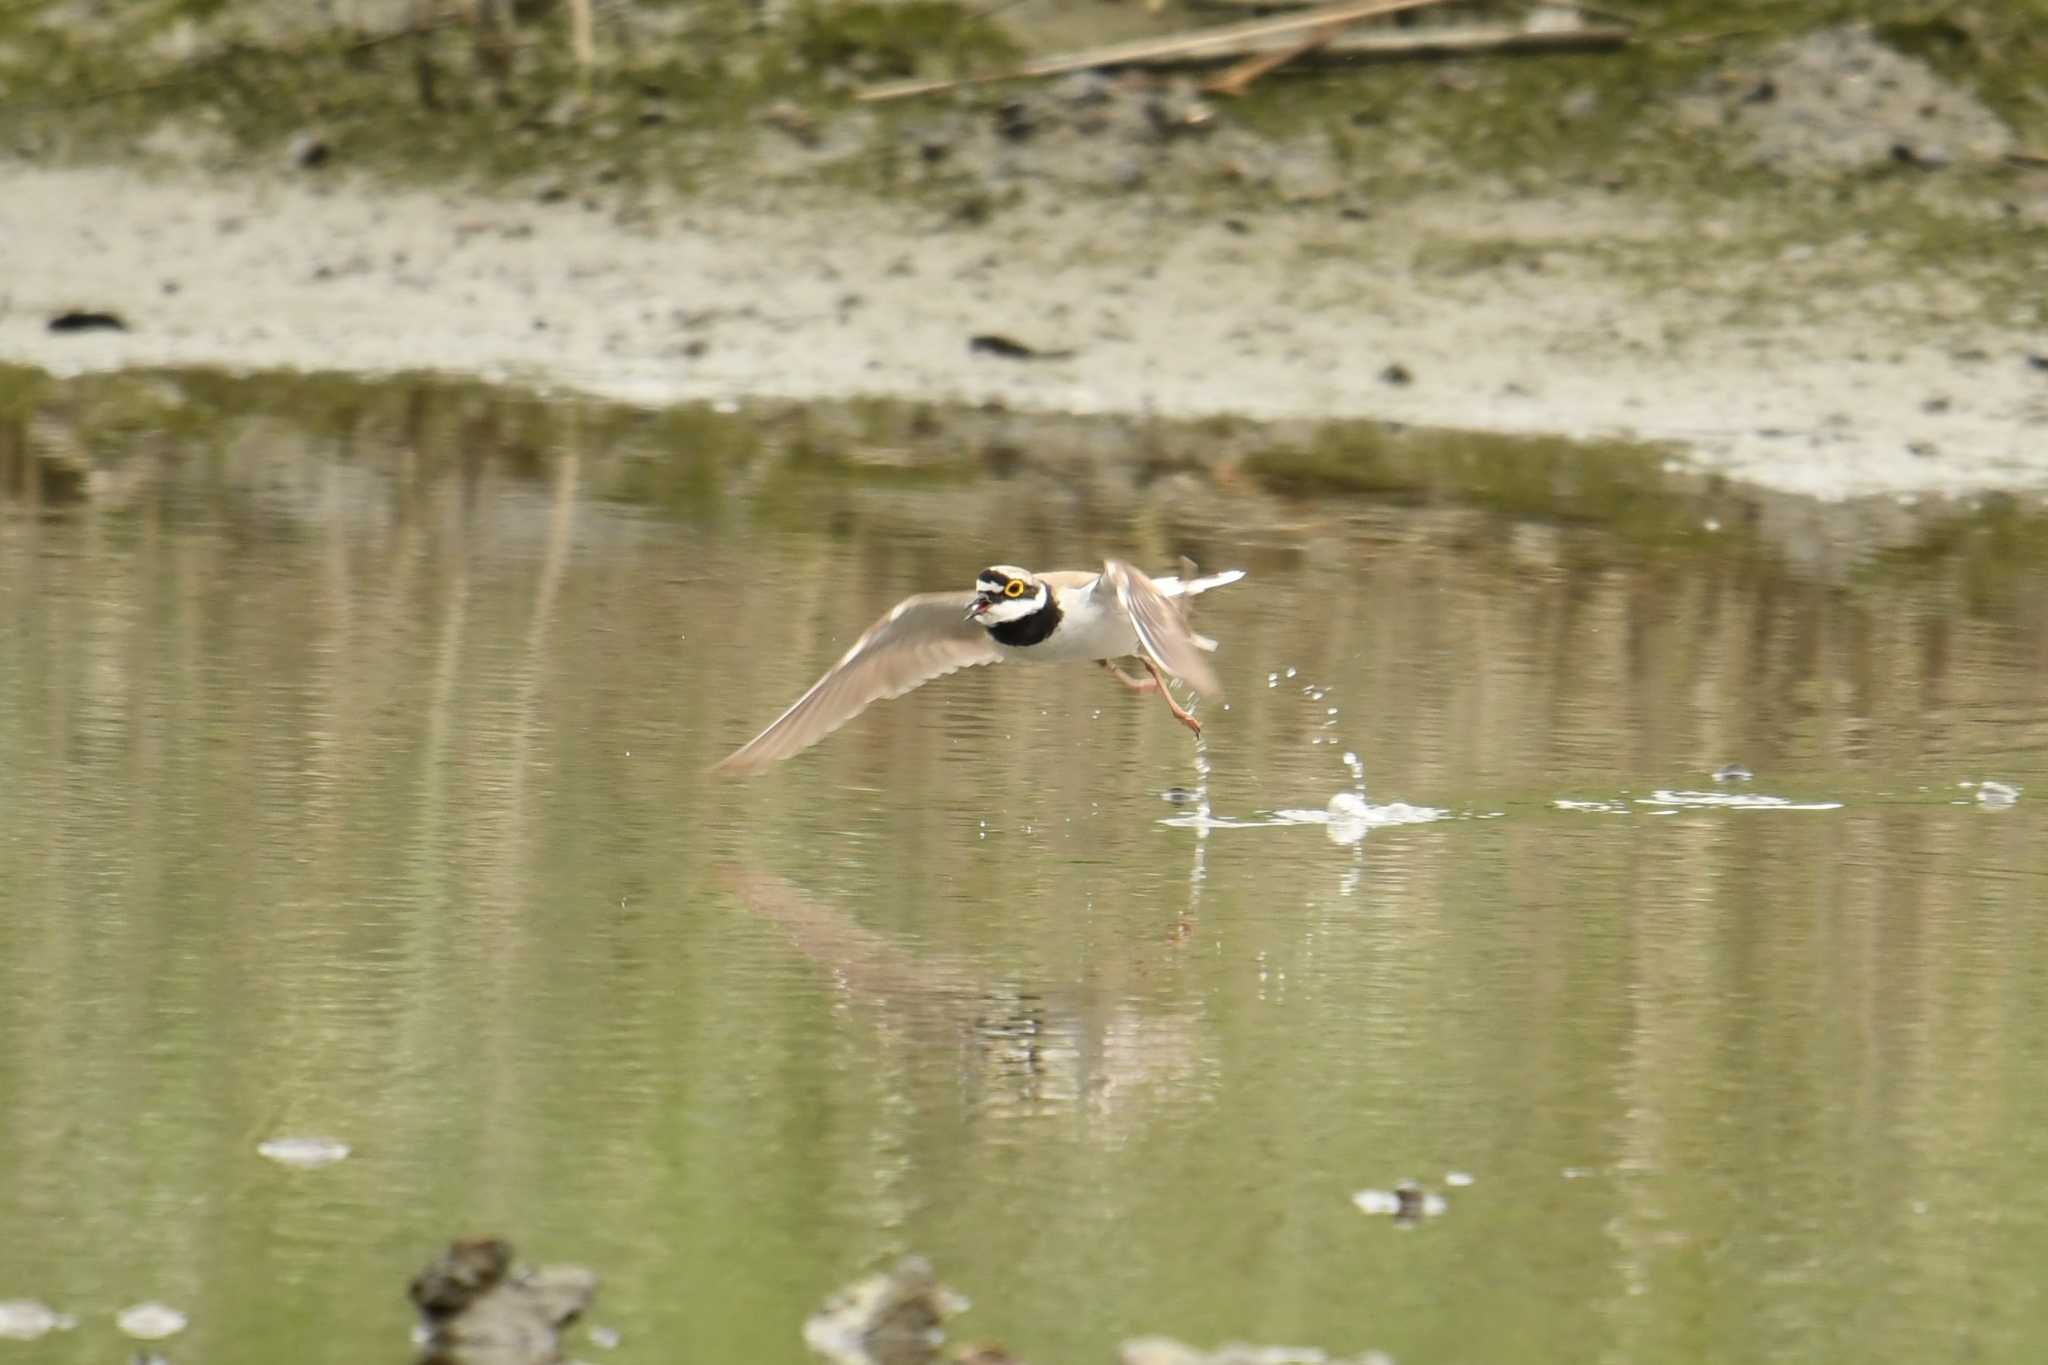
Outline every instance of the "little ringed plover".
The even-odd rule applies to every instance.
[[[1206,697],[1221,693],[1205,655],[1217,645],[1188,626],[1183,599],[1244,578],[1241,569],[1211,575],[1150,578],[1124,561],[1108,560],[1102,572],[1072,571],[1037,573],[1011,565],[994,565],[979,573],[973,593],[930,593],[907,597],[864,633],[832,668],[760,734],[715,766],[718,772],[751,775],[820,741],[875,701],[899,696],[933,679],[966,667],[1005,662],[1098,662],[1134,692],[1159,692],[1176,718],[1199,736],[1201,725],[1174,700],[1161,674],[1176,676]],[[1132,679],[1110,661],[1135,654],[1151,677]]]

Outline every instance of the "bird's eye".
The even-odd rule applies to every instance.
[[[1004,595],[1009,598],[1014,599],[1022,596],[1026,590],[1026,586],[1022,580],[1012,579],[1005,584]]]

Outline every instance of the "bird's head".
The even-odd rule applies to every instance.
[[[967,617],[991,628],[1025,618],[1044,608],[1049,601],[1050,587],[1029,571],[1015,566],[996,565],[983,570],[977,577],[974,596],[967,609]]]

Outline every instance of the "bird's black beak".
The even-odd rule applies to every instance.
[[[977,593],[970,603],[967,609],[965,619],[972,620],[986,613],[992,607],[994,600],[991,595],[984,593]]]

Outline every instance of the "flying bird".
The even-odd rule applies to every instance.
[[[834,666],[760,734],[715,766],[717,772],[752,775],[815,744],[878,700],[899,696],[943,675],[968,667],[1006,662],[1097,662],[1136,693],[1159,692],[1176,718],[1199,736],[1201,725],[1173,699],[1163,675],[1176,676],[1204,696],[1220,696],[1220,687],[1205,655],[1217,645],[1188,626],[1183,599],[1243,579],[1242,569],[1210,575],[1150,578],[1124,561],[1108,560],[1100,574],[1083,570],[1039,573],[1011,565],[994,565],[979,573],[972,593],[926,593],[905,598],[863,634]],[[1133,679],[1112,661],[1136,655],[1150,676]]]

